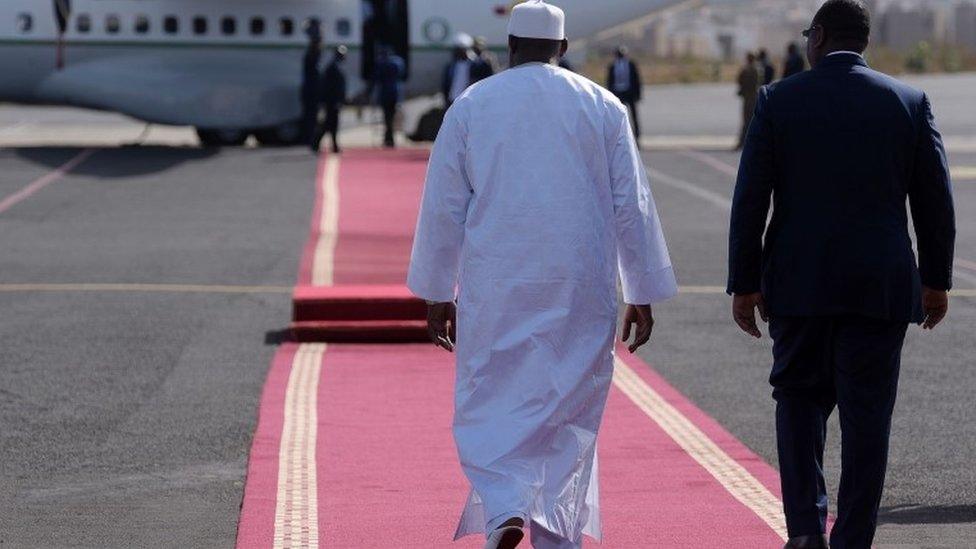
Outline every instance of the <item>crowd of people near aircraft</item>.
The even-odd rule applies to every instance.
[[[379,107],[383,114],[383,145],[395,148],[397,115],[404,96],[402,84],[406,77],[405,61],[389,47],[379,46],[374,71],[365,90],[354,98],[349,95],[344,65],[348,51],[345,45],[336,46],[328,62],[322,70],[322,38],[318,23],[312,20],[306,26],[309,43],[305,53],[302,91],[303,131],[306,141],[316,153],[325,134],[331,135],[331,150],[339,153],[339,116],[342,106],[350,102],[370,103]],[[495,53],[488,48],[486,38],[460,33],[455,36],[451,59],[444,65],[440,86],[443,106],[432,109],[422,116],[415,131],[408,136],[412,141],[433,141],[447,110],[468,87],[499,72],[503,66]],[[806,70],[806,62],[797,43],[789,43],[781,69],[778,73],[766,49],[746,52],[745,61],[737,76],[737,91],[742,103],[742,123],[735,150],[741,149],[754,112],[760,89],[779,78],[784,79]],[[607,67],[605,86],[628,108],[635,137],[640,140],[641,132],[638,104],[642,100],[643,81],[639,63],[635,62],[626,46],[620,46],[615,50],[613,59]],[[566,58],[562,58],[558,66],[571,71],[575,70]]]

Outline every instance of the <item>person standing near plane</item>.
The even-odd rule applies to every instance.
[[[787,50],[787,56],[784,65],[783,74],[782,78],[789,78],[789,77],[802,72],[806,69],[806,64],[802,56],[799,51],[799,46],[795,43],[789,43]]]
[[[471,50],[473,43],[470,35],[460,33],[455,37],[455,41],[452,60],[446,65],[443,72],[441,89],[446,107],[450,107],[453,102],[463,93],[472,82],[474,64],[474,56]]]
[[[488,549],[516,547],[528,526],[534,548],[581,548],[583,534],[600,537],[596,455],[596,440],[612,378],[618,269],[627,306],[622,334],[632,353],[650,339],[653,323],[651,304],[676,295],[677,288],[663,233],[625,107],[615,96],[590,80],[555,66],[566,50],[563,10],[539,0],[529,0],[514,7],[508,26],[511,68],[465,91],[450,108],[432,149],[407,281],[414,294],[428,301],[428,328],[434,343],[457,354],[454,434],[461,464],[472,488],[455,537],[484,532]]]
[[[756,56],[750,51],[746,56],[746,60],[745,65],[741,68],[737,78],[738,88],[738,94],[742,99],[742,124],[738,141],[736,146],[736,150],[741,150],[743,146],[754,112],[760,86],[760,80],[761,76],[756,65]]]
[[[804,33],[812,70],[762,89],[742,157],[731,216],[729,283],[735,322],[753,337],[761,337],[755,311],[768,323],[773,342],[772,383],[784,507],[789,537],[788,548],[826,548],[827,497],[822,470],[827,418],[839,407],[842,451],[838,506],[828,545],[833,549],[870,549],[874,537],[887,464],[891,419],[896,396],[902,348],[909,322],[933,330],[947,314],[952,277],[955,230],[953,201],[945,151],[926,94],[869,68],[862,54],[869,44],[870,16],[857,0],[828,0]],[[917,266],[909,232],[906,201],[910,207],[918,248]],[[766,227],[771,197],[774,204],[771,221]]]
[[[384,146],[391,148],[395,146],[395,134],[394,130],[396,116],[399,105],[403,98],[402,83],[406,73],[404,60],[398,56],[386,45],[380,45],[378,49],[378,56],[375,66],[370,92],[375,93],[375,99],[382,109],[384,124]]]
[[[302,133],[304,142],[311,146],[314,142],[319,113],[319,67],[321,60],[321,34],[318,24],[310,23],[306,30],[308,42],[303,59],[303,69],[301,89],[302,119]]]
[[[474,41],[473,51],[474,55],[474,63],[472,68],[471,81],[472,84],[493,76],[499,69],[498,60],[494,53],[489,50],[487,44],[487,40],[483,37],[478,36]]]
[[[640,136],[640,126],[637,108],[637,103],[641,100],[642,92],[642,84],[639,70],[636,64],[629,57],[628,47],[624,46],[619,46],[616,51],[615,60],[608,66],[607,83],[607,88],[617,96],[629,109],[634,134],[639,144]]]
[[[324,126],[317,131],[312,147],[313,151],[318,152],[321,140],[325,133],[330,133],[332,142],[332,152],[337,153],[341,152],[338,139],[340,110],[347,100],[347,80],[343,67],[347,54],[348,48],[344,45],[338,45],[335,50],[332,60],[322,74],[319,100],[325,111]]]
[[[767,85],[773,82],[775,78],[775,69],[769,59],[768,52],[765,48],[758,51],[758,58],[759,68],[761,69],[762,85]]]

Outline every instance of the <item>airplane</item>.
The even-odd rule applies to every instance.
[[[298,97],[303,53],[308,43],[304,30],[313,23],[321,27],[325,49],[342,43],[349,47],[350,88],[354,90],[370,75],[377,44],[386,44],[407,61],[409,76],[405,86],[408,96],[435,93],[457,32],[486,37],[490,49],[502,53],[507,49],[507,17],[514,2],[503,0],[51,0],[2,0],[0,10],[0,101],[30,104],[68,105],[117,112],[149,123],[193,126],[204,145],[240,145],[252,134],[262,144],[294,143],[300,138],[300,104]],[[683,3],[679,0],[551,0],[567,11],[567,35],[579,39],[658,10]]]

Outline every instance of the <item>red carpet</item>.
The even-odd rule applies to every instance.
[[[453,392],[453,356],[428,344],[400,345],[329,344],[325,345],[283,345],[274,360],[262,398],[259,423],[252,449],[238,538],[238,548],[289,547],[481,547],[484,541],[473,536],[455,544],[450,543],[468,489],[457,462],[450,430]],[[775,471],[639,360],[622,354],[600,441],[602,506],[606,548],[680,547],[779,547],[782,543],[774,511],[779,485]],[[335,284],[403,284],[425,164],[425,152],[353,151],[342,156],[339,170],[339,235],[332,258]],[[299,284],[308,285],[320,245],[309,242]],[[321,192],[313,219],[322,219]],[[314,221],[311,241],[323,233]]]

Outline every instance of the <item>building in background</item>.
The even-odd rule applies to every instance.
[[[802,40],[800,34],[824,0],[712,0],[689,4],[683,9],[668,10],[635,24],[623,25],[617,33],[603,33],[599,41],[589,44],[607,52],[624,43],[638,57],[670,58],[691,57],[730,61],[739,59],[746,52],[764,48],[775,54],[783,51],[788,43]],[[976,0],[863,0],[873,16],[872,36],[874,44],[901,53],[913,50],[921,41],[933,45],[954,43],[976,51]]]
[[[880,13],[880,30],[879,43],[897,52],[907,52],[917,47],[919,43],[937,44],[946,42],[948,37],[948,30],[946,9],[942,6],[931,3],[920,2],[914,5],[899,3],[894,3],[890,5]]]
[[[976,2],[964,2],[959,4],[955,7],[953,21],[954,19],[953,39],[954,43],[958,45],[966,48],[971,52],[976,53]]]

